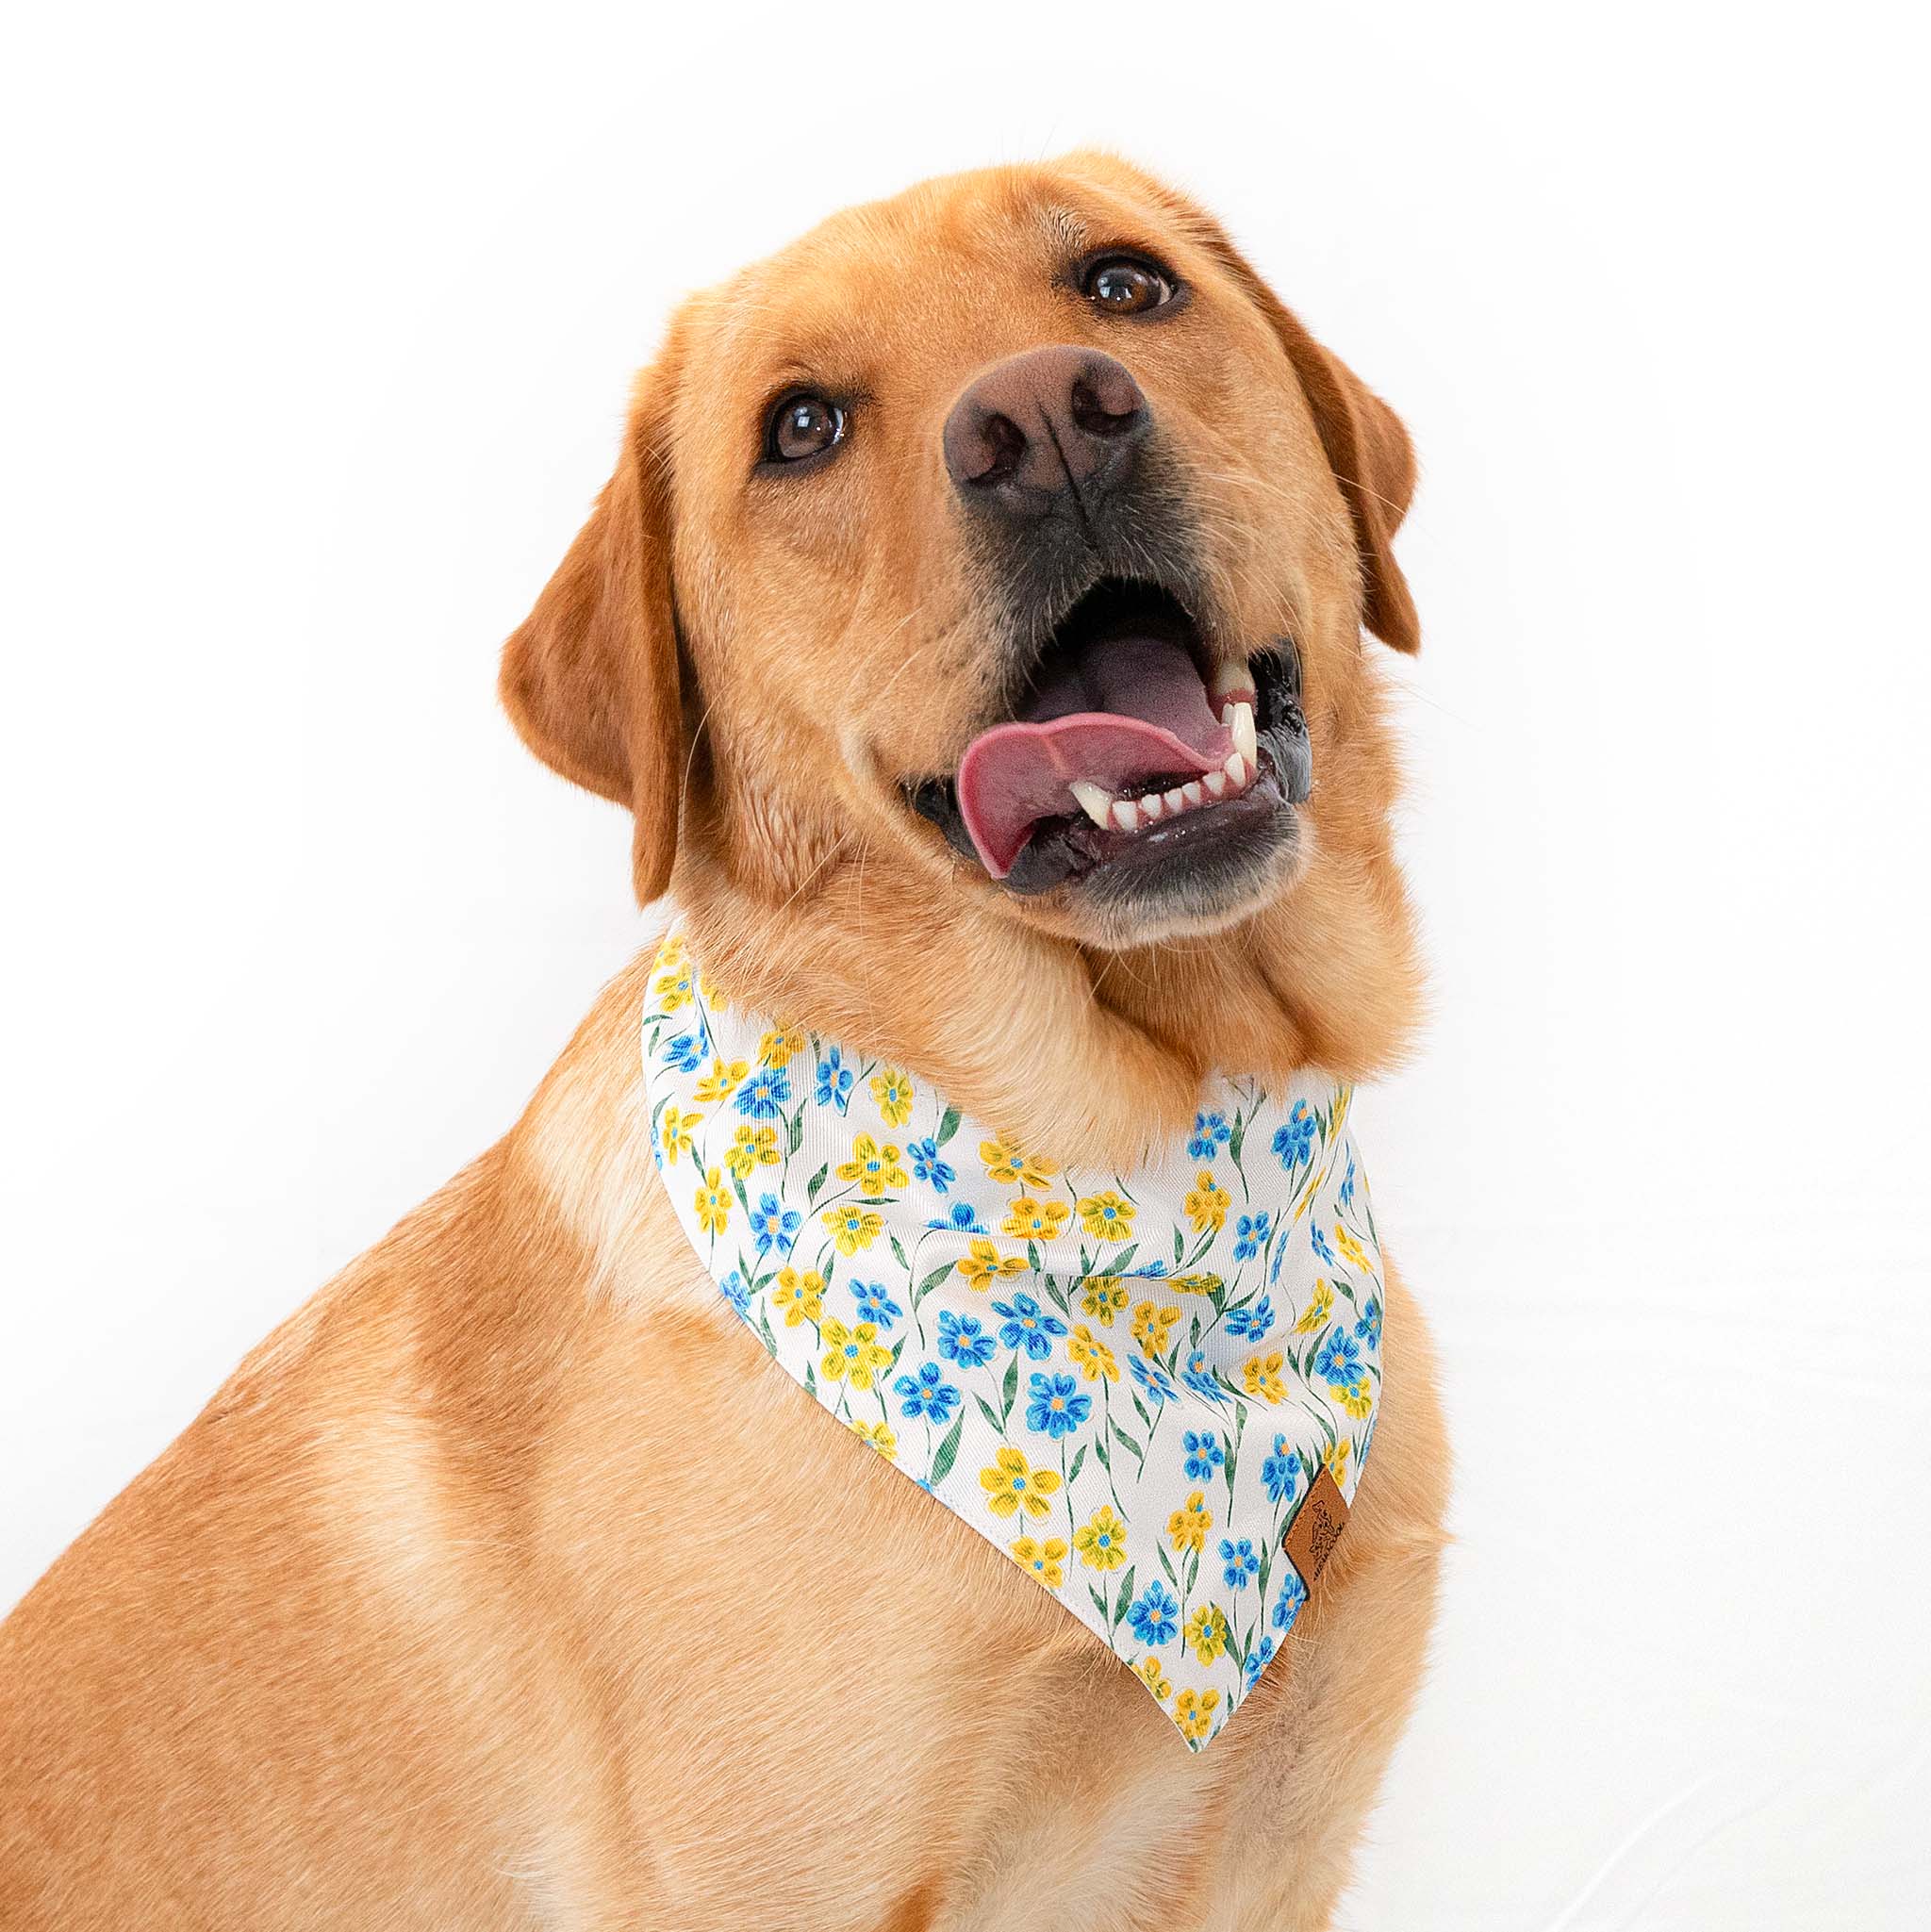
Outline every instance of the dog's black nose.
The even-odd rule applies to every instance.
[[[942,450],[955,489],[968,504],[1006,519],[1022,520],[1052,515],[1068,502],[1083,516],[1090,516],[1131,474],[1150,419],[1146,398],[1128,369],[1109,355],[1078,346],[1053,346],[1014,355],[976,378],[955,402],[945,423]]]

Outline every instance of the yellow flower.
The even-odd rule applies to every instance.
[[[801,1274],[789,1266],[780,1272],[772,1296],[773,1306],[784,1310],[785,1326],[796,1326],[807,1320],[817,1322],[822,1314],[822,1297],[826,1283],[817,1271],[806,1271]]]
[[[1172,1694],[1172,1684],[1163,1674],[1159,1656],[1149,1653],[1135,1669],[1155,1698],[1163,1702]]]
[[[715,1058],[711,1071],[701,1078],[694,1092],[694,1098],[702,1102],[713,1102],[727,1098],[742,1081],[749,1070],[748,1063],[740,1059],[727,1063],[722,1058]]]
[[[838,1178],[847,1181],[861,1183],[867,1194],[876,1195],[892,1188],[902,1188],[908,1184],[908,1177],[899,1163],[901,1150],[898,1146],[888,1143],[881,1145],[867,1134],[860,1134],[853,1142],[850,1159],[837,1167]]]
[[[1205,1537],[1213,1523],[1212,1512],[1205,1507],[1203,1491],[1196,1490],[1189,1496],[1184,1506],[1170,1515],[1167,1527],[1172,1547],[1177,1555],[1202,1549]]]
[[[1086,1379],[1118,1379],[1119,1372],[1115,1357],[1108,1345],[1095,1336],[1085,1324],[1075,1326],[1068,1346],[1068,1352],[1074,1362],[1081,1367]]]
[[[980,1480],[988,1494],[987,1506],[996,1516],[1010,1517],[1022,1509],[1035,1519],[1048,1515],[1051,1506],[1048,1498],[1062,1487],[1062,1476],[1049,1468],[1031,1468],[1022,1451],[1010,1446],[998,1450],[994,1464],[982,1469]]]
[[[1295,1324],[1295,1331],[1298,1333],[1312,1333],[1324,1327],[1333,1307],[1333,1291],[1326,1280],[1316,1280],[1308,1306]]]
[[[762,1067],[780,1068],[787,1066],[793,1056],[804,1048],[803,1031],[794,1025],[782,1025],[766,1032],[761,1037],[759,1049],[759,1063]]]
[[[966,1278],[972,1288],[984,1291],[997,1277],[1020,1272],[1027,1266],[1023,1258],[1012,1257],[1001,1259],[990,1240],[975,1239],[970,1244],[968,1255],[957,1262],[955,1270]]]
[[[890,1349],[878,1346],[876,1325],[864,1321],[850,1329],[837,1319],[824,1321],[819,1336],[826,1348],[820,1366],[822,1375],[830,1381],[847,1380],[853,1389],[864,1391],[871,1388],[880,1370],[889,1366],[893,1358]]]
[[[699,989],[704,999],[719,1012],[728,1011],[730,1004],[729,997],[719,985],[706,974],[700,974],[698,982]]]
[[[738,1180],[749,1180],[757,1166],[779,1164],[776,1129],[768,1125],[754,1127],[745,1122],[736,1128],[733,1142],[726,1154],[726,1163]]]
[[[1358,1268],[1364,1272],[1373,1272],[1373,1265],[1362,1245],[1353,1237],[1344,1226],[1337,1222],[1334,1230],[1337,1243],[1344,1256]]]
[[[1105,1573],[1114,1570],[1126,1560],[1127,1527],[1109,1506],[1101,1506],[1093,1515],[1087,1524],[1075,1532],[1074,1544],[1084,1565]]]
[[[1333,1392],[1335,1398],[1349,1416],[1357,1420],[1365,1419],[1373,1410],[1373,1398],[1369,1382],[1364,1375],[1352,1383],[1339,1388]]]
[[[1197,1692],[1190,1688],[1181,1693],[1174,1707],[1175,1719],[1184,1737],[1191,1742],[1197,1742],[1205,1737],[1211,1726],[1213,1713],[1219,1702],[1220,1692],[1212,1689]]]
[[[1228,1649],[1229,1627],[1224,1613],[1218,1606],[1207,1605],[1199,1608],[1189,1621],[1183,1634],[1183,1643],[1193,1648],[1199,1661],[1210,1665]]]
[[[839,1252],[849,1257],[872,1245],[883,1229],[882,1216],[875,1211],[850,1204],[824,1212],[820,1219],[831,1230]]]
[[[1207,1296],[1216,1293],[1223,1285],[1221,1277],[1209,1273],[1195,1273],[1170,1277],[1170,1285],[1179,1292]]]
[[[891,1127],[900,1127],[909,1119],[912,1110],[914,1092],[912,1082],[905,1073],[896,1068],[888,1067],[871,1080],[870,1086],[884,1123]]]
[[[672,933],[666,935],[661,944],[656,962],[659,967],[666,969],[684,964],[686,958],[686,943],[681,933]]]
[[[1340,1437],[1325,1453],[1323,1459],[1324,1464],[1337,1484],[1344,1484],[1351,1445],[1351,1439]]]
[[[1219,1231],[1225,1225],[1230,1197],[1214,1179],[1210,1170],[1199,1171],[1197,1186],[1186,1196],[1183,1205],[1197,1231]]]
[[[706,1174],[705,1184],[697,1191],[695,1198],[700,1223],[713,1237],[723,1232],[728,1219],[731,1197],[727,1189],[723,1186],[719,1170],[714,1166]]]
[[[1011,1551],[1015,1561],[1034,1574],[1049,1587],[1057,1589],[1064,1583],[1064,1562],[1068,1550],[1065,1542],[1057,1538],[1041,1542],[1030,1537],[1023,1537],[1012,1543]]]
[[[1132,1321],[1132,1334],[1146,1354],[1152,1358],[1164,1354],[1169,1346],[1171,1329],[1180,1317],[1181,1310],[1176,1306],[1158,1308],[1152,1301],[1142,1301],[1136,1305]]]
[[[655,980],[653,988],[661,1011],[668,1013],[676,1012],[690,1001],[693,975],[688,965],[681,960],[672,965]]]
[[[1258,1355],[1248,1358],[1243,1367],[1245,1391],[1276,1404],[1284,1400],[1286,1393],[1280,1375],[1283,1359],[1282,1352],[1276,1351],[1263,1358]]]
[[[852,1431],[888,1461],[896,1461],[898,1443],[897,1435],[886,1422],[867,1423],[854,1419],[849,1425]]]
[[[694,1111],[682,1112],[674,1105],[666,1105],[660,1120],[660,1142],[668,1164],[674,1165],[680,1152],[689,1150],[692,1145],[691,1130],[701,1123],[702,1115]]]
[[[1024,1195],[1015,1199],[1001,1230],[1015,1236],[1048,1241],[1057,1236],[1070,1213],[1065,1204],[1055,1201],[1041,1202]]]
[[[1057,1164],[1038,1156],[1030,1155],[1015,1147],[999,1140],[981,1142],[980,1153],[989,1177],[997,1182],[1035,1187],[1045,1185],[1058,1170]]]
[[[1111,1327],[1115,1314],[1124,1311],[1128,1302],[1128,1293],[1118,1277],[1092,1277],[1085,1280],[1081,1304],[1082,1311],[1095,1317],[1104,1326]]]
[[[1097,1239],[1125,1239],[1130,1235],[1136,1210],[1134,1205],[1113,1190],[1078,1199],[1077,1209],[1087,1235]]]

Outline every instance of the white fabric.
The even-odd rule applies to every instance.
[[[1281,1546],[1321,1471],[1350,1499],[1373,1437],[1383,1309],[1378,1253],[1365,1183],[1346,1127],[1349,1089],[1314,1073],[1274,1083],[1215,1076],[1189,1131],[1132,1173],[1073,1172],[966,1119],[923,1079],[738,1006],[705,980],[675,933],[659,953],[643,1027],[653,1150],[671,1200],[704,1266],[782,1369],[962,1521],[1003,1548],[1135,1670],[1193,1748],[1205,1747],[1264,1669],[1305,1599],[1307,1584]]]

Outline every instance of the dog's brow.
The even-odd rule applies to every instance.
[[[1053,205],[1041,209],[1041,223],[1052,239],[1069,253],[1080,253],[1088,245],[1090,232],[1084,220],[1072,210],[1064,206]]]

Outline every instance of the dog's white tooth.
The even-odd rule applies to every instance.
[[[1148,793],[1139,801],[1139,809],[1144,818],[1150,822],[1160,818],[1164,811],[1162,797],[1156,793]]]
[[[1229,780],[1236,790],[1243,789],[1248,781],[1249,768],[1242,753],[1237,750],[1230,754],[1225,763],[1225,770]]]
[[[1197,807],[1203,803],[1205,795],[1200,781],[1193,781],[1181,787],[1181,796],[1189,806]]]
[[[1138,829],[1140,822],[1139,807],[1132,801],[1117,801],[1113,805],[1112,812],[1114,822],[1118,829],[1131,832]]]
[[[1224,770],[1213,770],[1204,774],[1201,782],[1207,794],[1217,800],[1226,794],[1228,783],[1227,775]]]
[[[1240,702],[1234,705],[1230,726],[1236,749],[1250,765],[1257,762],[1257,735],[1254,711],[1251,703]]]
[[[1254,683],[1248,667],[1237,664],[1216,664],[1210,674],[1209,685],[1210,702],[1223,722],[1228,722],[1227,710],[1234,702],[1251,702],[1254,695]]]
[[[1069,787],[1080,806],[1095,824],[1104,829],[1112,824],[1114,796],[1107,788],[1090,781],[1074,781]]]
[[[1177,814],[1183,810],[1187,802],[1183,788],[1169,789],[1164,796],[1164,801],[1166,810],[1172,814]]]

